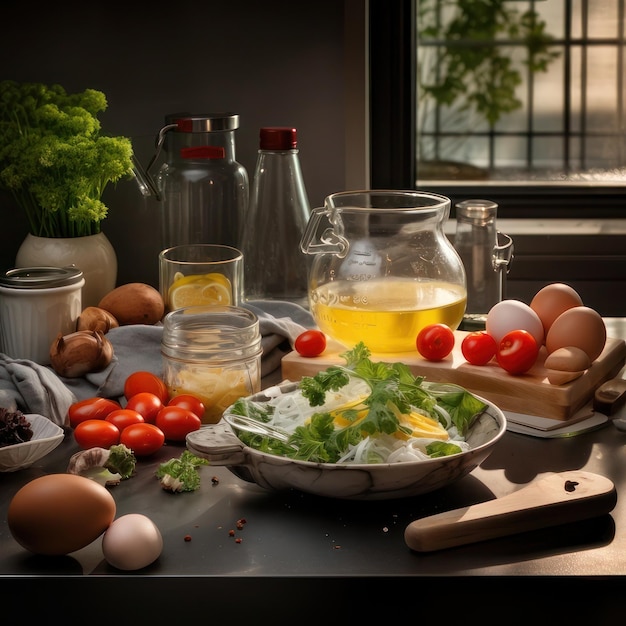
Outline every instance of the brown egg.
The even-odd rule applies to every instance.
[[[572,346],[558,348],[550,353],[545,360],[544,364],[546,368],[556,370],[572,372],[580,372],[587,369],[591,366],[591,361],[587,353],[582,349]]]
[[[553,353],[560,348],[569,347],[575,347],[584,351],[592,362],[601,354],[606,342],[606,327],[602,318],[595,310],[585,306],[577,306],[567,310],[554,320],[546,337],[546,348],[549,354]]]
[[[544,327],[544,332],[546,337],[549,330],[554,321],[564,312],[569,309],[574,307],[583,305],[581,297],[573,288],[566,284],[562,283],[552,283],[544,287],[535,294],[530,304],[530,308],[533,309],[541,320]]]
[[[25,485],[13,496],[8,509],[7,518],[9,529],[15,540],[26,549],[36,554],[49,555],[64,555],[83,548],[99,537],[109,526],[115,517],[116,509],[115,501],[107,489],[98,483],[88,478],[71,474],[50,474],[33,480]]]

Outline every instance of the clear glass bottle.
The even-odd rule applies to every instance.
[[[244,224],[240,246],[244,256],[245,296],[247,300],[270,299],[286,300],[305,305],[307,300],[307,262],[299,247],[300,240],[305,230],[310,214],[310,209],[300,165],[296,129],[288,127],[265,127],[260,129],[260,146],[251,191],[249,212]]]
[[[232,306],[216,307],[191,306],[168,313],[164,318],[161,348],[164,381],[171,396],[188,393],[196,396],[202,400],[205,406],[205,414],[202,419],[203,423],[218,423],[225,409],[238,399],[260,391],[262,346],[259,321],[256,315],[247,309]]]
[[[239,126],[239,116],[231,113],[201,114],[197,115],[181,113],[166,115],[166,124],[158,134],[157,149],[163,144],[167,159],[156,175],[156,192],[161,205],[162,233],[162,249],[182,244],[213,243],[238,247],[242,224],[246,213],[249,199],[249,181],[247,171],[235,158],[235,131]]]
[[[456,203],[456,230],[454,238],[454,246],[462,260],[466,271],[467,291],[467,304],[462,329],[484,328],[487,315],[492,306],[501,301],[504,295],[505,281],[513,251],[512,239],[497,230],[496,223],[498,204],[490,200],[472,199]]]

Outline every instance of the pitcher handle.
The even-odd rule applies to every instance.
[[[498,272],[506,269],[506,273],[508,274],[510,270],[510,264],[512,260],[514,248],[512,238],[508,235],[499,231],[496,232],[497,241],[493,251],[493,263],[494,271]]]
[[[300,243],[300,248],[303,253],[308,254],[321,254],[328,253],[337,255],[340,258],[344,258],[348,252],[349,246],[348,240],[343,235],[343,225],[338,211],[334,209],[329,209],[326,207],[317,207],[312,210],[308,223]],[[326,217],[331,225],[322,232],[318,239],[317,235],[322,217]]]

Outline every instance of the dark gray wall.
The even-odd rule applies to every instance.
[[[237,158],[253,176],[260,127],[267,125],[292,125],[298,128],[301,164],[311,206],[320,205],[327,194],[345,189],[346,114],[344,30],[344,3],[340,0],[318,0],[308,3],[285,0],[193,0],[171,4],[139,2],[93,2],[34,5],[26,2],[10,2],[3,6],[3,34],[0,40],[0,79],[61,84],[69,93],[91,88],[105,92],[109,106],[101,118],[105,133],[131,137],[136,154],[145,165],[152,154],[155,136],[167,113],[184,110],[195,112],[232,110],[240,115],[241,125],[236,134]],[[155,223],[156,202],[142,198],[134,181],[122,181],[105,192],[105,201],[111,210],[102,227],[116,249],[119,264],[118,284],[135,281],[158,284],[157,260],[159,236]],[[27,231],[27,224],[6,193],[0,194],[0,269],[12,268],[16,252]]]

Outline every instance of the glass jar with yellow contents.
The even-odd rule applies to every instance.
[[[161,349],[163,364],[163,377],[170,395],[191,394],[199,398],[206,406],[203,423],[216,423],[220,420],[224,410],[238,399],[260,391],[261,379],[261,359],[262,351],[259,321],[256,315],[247,309],[231,306],[190,306],[170,312],[164,317]]]

